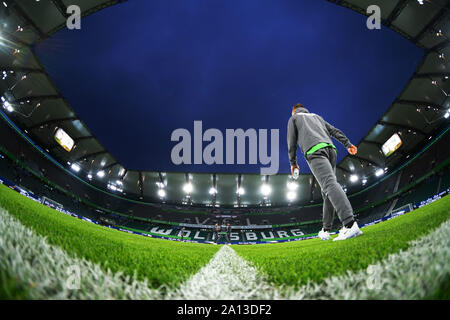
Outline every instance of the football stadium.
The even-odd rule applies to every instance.
[[[136,0],[0,0],[0,183],[0,298],[9,300],[48,299],[100,300],[109,299],[153,300],[283,300],[450,299],[450,293],[450,90],[450,0],[330,0],[298,1],[299,6],[313,2],[327,10],[358,21],[365,33],[384,32],[414,55],[415,63],[391,74],[382,73],[386,81],[398,74],[400,86],[385,94],[388,104],[377,105],[378,114],[366,114],[369,125],[359,124],[362,135],[350,134],[358,153],[352,154],[339,149],[335,175],[353,210],[353,216],[363,235],[342,241],[333,241],[344,227],[337,214],[333,219],[328,242],[321,238],[324,203],[321,187],[314,175],[302,163],[298,178],[283,166],[289,164],[287,146],[281,145],[279,152],[280,172],[241,170],[235,166],[226,172],[217,166],[208,167],[207,148],[191,161],[204,165],[200,168],[183,166],[179,170],[150,163],[146,166],[125,161],[125,155],[105,142],[108,135],[126,135],[131,124],[111,123],[107,115],[87,120],[79,104],[106,114],[113,108],[109,103],[101,104],[84,95],[84,89],[119,100],[120,87],[95,87],[98,79],[83,73],[90,68],[93,57],[65,61],[67,67],[58,75],[62,62],[48,57],[49,47],[62,56],[73,49],[64,37],[96,25],[96,21],[144,3]],[[254,135],[260,142],[270,132],[273,157],[274,138],[283,141],[292,106],[303,98],[298,96],[287,105],[275,107],[283,113],[283,123],[271,126],[280,129],[279,137],[269,130]],[[349,111],[343,111],[340,116],[330,116],[336,106],[310,108],[346,131],[356,125]],[[163,123],[172,130],[178,128],[164,117],[183,111],[166,105],[151,112],[165,114],[145,123],[148,128]],[[313,83],[329,76],[337,86],[341,78],[325,62],[323,67],[315,65]],[[217,124],[205,121],[202,127],[195,121],[193,133],[200,134],[200,152],[210,128]],[[379,8],[381,31],[368,30],[372,15],[369,6]],[[268,167],[267,156],[249,147],[248,156]],[[145,147],[127,141],[133,162]],[[73,74],[81,74],[85,83],[77,87],[68,80]],[[363,99],[379,104],[377,89]],[[158,101],[170,100],[179,92],[174,89]],[[236,120],[235,128],[259,127],[254,122],[246,126]],[[325,89],[313,101],[318,101],[334,91]],[[313,40],[327,47],[332,38]],[[69,22],[81,24],[81,30],[70,30]],[[154,159],[161,149],[153,149],[147,156]],[[141,65],[150,75],[158,68]],[[230,143],[228,133],[220,138],[224,145]],[[201,90],[214,91],[215,87],[205,83]],[[116,36],[134,39],[126,30]],[[132,91],[120,97],[135,101]],[[172,31],[148,28],[147,33]],[[242,108],[238,116],[247,119],[246,109]],[[357,110],[361,114],[370,112],[362,105]],[[134,122],[147,115],[133,114]],[[182,68],[189,68],[190,58],[186,58]],[[194,122],[190,120],[181,124],[190,128]],[[389,55],[398,54],[388,44]],[[232,97],[233,87],[223,88]],[[251,131],[242,141],[251,141]],[[406,52],[397,59],[407,61]],[[363,50],[356,44],[349,50]],[[271,115],[257,115],[271,121]],[[77,7],[82,20],[76,21]],[[98,129],[100,123],[111,131]],[[193,134],[193,149],[198,147]],[[376,68],[364,72],[376,74]],[[169,134],[164,138],[173,144]]]

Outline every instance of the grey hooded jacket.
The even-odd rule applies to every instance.
[[[300,147],[304,155],[313,147],[319,143],[327,143],[332,144],[331,136],[333,137],[343,144],[348,149],[352,144],[342,131],[334,127],[325,121],[321,116],[311,113],[305,108],[298,108],[289,120],[288,124],[287,137],[288,148],[290,164],[293,166],[297,164],[297,143]]]

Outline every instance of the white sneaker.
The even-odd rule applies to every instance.
[[[359,229],[358,225],[355,220],[351,228],[346,228],[345,226],[339,231],[339,235],[335,238],[334,237],[333,241],[345,240],[348,239],[362,235],[362,231]]]
[[[319,230],[318,237],[322,240],[328,240],[330,239],[330,235],[328,231],[324,231],[324,230],[323,228],[320,232]]]

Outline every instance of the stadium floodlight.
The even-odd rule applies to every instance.
[[[111,191],[123,192],[123,189],[111,183],[110,183],[107,185],[108,189],[113,190]]]
[[[7,103],[7,105],[5,105],[7,111],[11,113],[12,111],[13,113],[14,109],[11,104]]]
[[[76,172],[78,172],[82,169],[81,168],[78,164],[74,163],[71,165],[71,169]]]
[[[159,189],[158,192],[158,196],[162,198],[165,198],[166,194],[166,191],[163,189]]]
[[[14,110],[13,106],[8,101],[2,97],[3,105],[4,108],[9,112],[13,112]]]
[[[288,201],[293,201],[296,197],[296,192],[294,191],[289,191],[286,196],[287,196]]]
[[[158,188],[162,189],[166,187],[165,186],[163,182],[157,181],[156,184],[158,187]]]
[[[93,176],[90,174],[88,174],[87,177],[89,180],[92,180]]]
[[[261,192],[264,197],[267,197],[271,192],[272,191],[270,185],[266,184],[268,183],[263,183],[265,184],[262,184],[261,188]]]
[[[417,0],[420,5],[423,5],[424,4],[424,0]]]
[[[290,181],[287,183],[287,187],[289,191],[294,191],[298,188],[298,184],[292,181]]]
[[[376,176],[379,177],[383,175],[384,174],[384,170],[382,169],[377,169],[375,173]]]
[[[353,173],[350,177],[350,182],[355,183],[359,180],[359,179],[358,175],[354,174]]]
[[[118,185],[123,186],[123,182],[121,180],[117,180],[116,183]]]
[[[97,176],[100,178],[103,178],[105,176],[105,172],[102,170],[101,170],[97,172]]]
[[[245,194],[245,189],[241,187],[239,187],[236,192],[239,196],[241,196]]]
[[[444,118],[448,119],[450,116],[450,109],[445,113]]]
[[[184,184],[183,189],[184,192],[188,194],[189,194],[193,191],[193,187],[192,183],[189,182],[189,183]]]
[[[362,180],[362,184],[365,185],[366,184],[368,180],[365,178]]]
[[[212,187],[209,189],[209,194],[212,195],[218,194],[216,193],[218,192],[216,188]]]

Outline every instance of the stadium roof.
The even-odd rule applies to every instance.
[[[4,110],[15,124],[53,157],[68,168],[74,163],[79,164],[84,179],[95,185],[107,188],[108,183],[115,185],[115,189],[121,189],[126,196],[152,202],[161,202],[158,196],[159,182],[164,184],[166,202],[181,203],[188,200],[181,188],[189,179],[194,187],[190,199],[194,204],[210,204],[231,205],[238,203],[250,206],[264,203],[260,188],[265,179],[273,188],[268,198],[274,206],[286,205],[286,186],[291,177],[285,174],[268,177],[252,174],[222,174],[153,172],[126,170],[102,145],[78,116],[57,89],[31,49],[33,45],[46,39],[66,26],[67,6],[74,4],[80,6],[83,16],[125,1],[83,0],[56,0],[46,1],[24,0],[20,1],[7,0],[0,4],[0,21],[2,25],[0,53],[0,71],[5,78],[0,85],[3,95],[15,111],[10,113],[4,104]],[[399,96],[394,98],[392,104],[358,144],[358,155],[345,157],[338,165],[338,180],[352,190],[361,189],[361,179],[368,178],[368,184],[374,181],[376,169],[391,169],[400,165],[440,131],[447,123],[444,116],[449,108],[450,76],[448,60],[450,56],[450,1],[384,0],[361,0],[345,1],[328,1],[367,15],[366,10],[369,5],[378,5],[381,9],[383,25],[397,32],[424,50],[423,60]],[[311,175],[302,175],[299,180],[299,191],[293,204],[303,204],[320,199],[319,187]],[[403,142],[402,147],[387,159],[380,148],[394,133],[398,133]],[[54,139],[55,128],[61,128],[75,140],[75,146],[71,152],[65,151]],[[357,174],[360,178],[360,183],[353,185],[348,182],[351,174]],[[236,191],[240,183],[245,192],[239,199]],[[100,178],[95,175],[100,171],[105,171],[105,177]],[[210,194],[210,189],[215,185],[218,192]],[[92,174],[91,182],[87,177]]]

